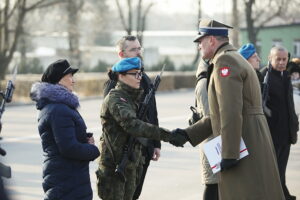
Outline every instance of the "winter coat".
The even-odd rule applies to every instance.
[[[240,141],[242,137],[250,154],[246,157],[242,158],[235,167],[221,172],[219,178],[219,195],[222,200],[285,200],[280,182],[274,149],[267,122],[262,110],[261,94],[258,79],[254,70],[246,60],[230,45],[226,44],[221,46],[217,51],[212,60],[213,68],[210,69],[211,73],[209,80],[208,94],[210,113],[210,118],[205,118],[192,126],[186,129],[192,144],[196,145],[209,135],[209,127],[211,126],[214,136],[221,135],[222,141],[222,150],[221,155],[223,159],[239,159],[240,150]]]
[[[208,116],[209,114],[208,96],[207,89],[207,77],[203,77],[198,81],[197,82],[195,89],[196,107],[197,111],[203,115],[204,116]],[[200,167],[201,175],[203,184],[214,184],[218,183],[218,175],[213,173],[210,166],[208,161],[204,153],[203,148],[204,143],[205,143],[213,138],[212,134],[208,139],[204,140],[200,145],[200,163],[201,161]],[[204,61],[200,61],[196,74],[197,79],[201,74],[206,74],[207,72],[207,65]]]
[[[269,74],[269,82],[268,80],[269,88],[269,95],[267,100],[266,105],[271,111],[271,117],[267,116],[267,120],[275,147],[279,146],[291,144],[295,144],[297,141],[297,133],[299,129],[299,125],[298,118],[296,114],[295,109],[293,95],[293,89],[290,77],[287,71],[280,72],[272,69]],[[262,71],[262,75],[265,76],[267,70],[266,66]]]
[[[44,152],[43,175],[43,187],[45,194],[44,200],[92,200],[93,196],[90,180],[89,167],[89,162],[97,158],[100,154],[98,149],[95,145],[87,144],[86,124],[77,110],[79,106],[78,98],[64,87],[58,84],[38,83],[33,84],[31,91],[31,99],[36,102],[37,109],[40,110],[38,118],[38,128],[42,143],[42,147]]]

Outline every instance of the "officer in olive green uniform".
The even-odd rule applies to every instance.
[[[143,162],[143,158],[141,150],[141,144],[137,142],[134,146],[134,152],[131,160],[129,160],[125,170],[125,182],[120,179],[120,178],[115,172],[116,166],[121,162],[124,146],[127,144],[129,136],[138,137],[142,137],[159,140],[169,141],[171,135],[169,131],[151,124],[142,121],[137,118],[137,112],[139,100],[143,92],[140,88],[140,82],[142,77],[142,73],[140,70],[141,60],[137,57],[132,58],[124,58],[112,67],[112,69],[109,73],[110,78],[118,81],[116,86],[104,99],[101,110],[101,120],[103,133],[100,139],[100,149],[101,153],[99,163],[99,167],[96,173],[98,181],[97,184],[99,197],[104,200],[132,200],[136,185],[140,176],[140,172],[138,167]]]
[[[221,170],[219,178],[219,197],[223,200],[285,200],[281,187],[274,149],[267,122],[262,110],[262,106],[260,88],[258,79],[254,70],[246,60],[237,52],[235,48],[228,43],[228,26],[212,20],[201,20],[199,34],[194,42],[198,42],[201,55],[203,59],[211,59],[211,64],[208,70],[209,81],[208,90],[208,95],[210,114],[210,118],[205,118],[192,126],[184,130],[178,129],[172,132],[177,135],[187,134],[192,145],[195,146],[208,136],[211,128],[214,136],[221,135],[222,143],[222,153]],[[241,137],[243,139],[248,149],[249,155],[239,160]],[[169,141],[176,145],[181,145],[184,143],[177,140]]]

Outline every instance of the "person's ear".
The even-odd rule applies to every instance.
[[[119,51],[118,54],[119,57],[122,58],[124,57],[124,52],[123,51]]]
[[[120,73],[118,76],[118,80],[122,80],[121,81],[124,79],[125,75]]]

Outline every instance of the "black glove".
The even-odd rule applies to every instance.
[[[169,142],[173,145],[177,147],[183,147],[183,146],[188,140],[189,139],[186,132],[182,129],[176,128],[178,129],[176,129],[172,131],[171,132],[171,138]]]
[[[237,166],[238,160],[236,159],[222,159],[221,162],[220,167],[221,165],[221,171],[227,170],[235,166],[236,164]]]

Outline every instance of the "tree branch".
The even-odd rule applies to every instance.
[[[39,0],[39,1],[32,5],[26,8],[26,12],[30,11],[34,9],[40,8],[44,8],[47,7],[52,6],[59,3],[64,3],[67,1],[65,0],[54,0],[50,2],[48,1],[50,0]]]
[[[118,10],[121,20],[121,23],[124,29],[127,30],[128,29],[126,24],[124,15],[120,5],[119,0],[115,0]]]

